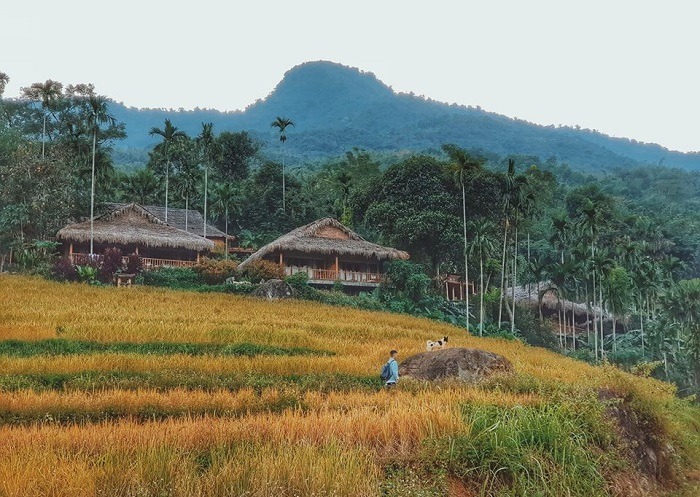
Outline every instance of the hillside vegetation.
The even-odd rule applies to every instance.
[[[515,341],[476,338],[455,327],[403,315],[361,311],[290,300],[273,303],[229,295],[192,293],[139,287],[129,289],[53,283],[38,278],[0,275],[0,493],[3,497],[37,495],[307,496],[568,495],[576,496],[639,495],[697,495],[700,448],[700,410],[677,398],[670,384],[626,374],[612,367],[596,367]],[[423,350],[425,340],[448,335],[452,346],[476,347],[502,354],[512,362],[517,373],[476,386],[403,382],[396,391],[384,391],[376,375],[390,348],[398,348],[401,359]]]
[[[663,162],[666,166],[700,170],[700,153],[688,154],[671,151],[661,146],[623,138],[614,138],[595,131],[566,127],[543,126],[485,111],[478,107],[450,105],[411,94],[398,94],[370,73],[330,62],[320,61],[306,63],[292,68],[269,95],[257,101],[241,112],[224,112],[202,109],[186,111],[129,108],[120,103],[111,106],[115,117],[126,124],[127,138],[116,146],[120,162],[132,160],[145,162],[147,158],[144,150],[152,147],[158,142],[147,135],[151,127],[160,126],[165,119],[170,119],[188,134],[197,134],[202,122],[211,122],[221,131],[248,131],[265,143],[264,153],[276,160],[280,155],[278,143],[269,123],[278,115],[293,117],[297,126],[290,133],[291,138],[286,146],[290,161],[298,164],[309,160],[341,155],[353,147],[389,152],[438,150],[443,143],[454,143],[463,147],[486,150],[500,154],[536,155],[544,159],[552,157],[575,168],[589,171]]]

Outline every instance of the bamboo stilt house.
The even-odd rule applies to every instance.
[[[369,242],[333,218],[324,218],[293,230],[261,248],[245,260],[239,267],[244,268],[249,264],[258,260],[268,260],[279,264],[284,267],[287,276],[302,272],[308,275],[310,283],[319,286],[327,286],[339,281],[344,287],[360,289],[376,287],[384,280],[383,265],[385,261],[397,259],[405,260],[409,258],[409,253],[394,248],[382,246]]]
[[[94,219],[93,228],[94,254],[100,254],[107,248],[116,247],[121,249],[123,254],[135,253],[142,256],[145,268],[167,265],[176,266],[189,266],[195,264],[201,253],[211,251],[214,247],[214,242],[205,238],[185,231],[166,223],[139,205],[131,203],[110,211]],[[62,242],[65,254],[77,261],[89,256],[91,227],[90,220],[65,226],[57,234],[57,239]]]

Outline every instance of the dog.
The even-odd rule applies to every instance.
[[[431,351],[437,349],[441,349],[445,347],[446,347],[448,341],[448,337],[446,336],[441,339],[436,341],[432,341],[428,340],[426,344],[427,351]]]

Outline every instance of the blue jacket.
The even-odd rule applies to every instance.
[[[395,383],[398,381],[399,377],[399,370],[398,363],[395,359],[391,358],[388,362],[390,366],[390,371],[391,375],[390,376],[386,383]]]

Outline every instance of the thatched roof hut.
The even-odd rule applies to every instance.
[[[204,232],[204,219],[202,214],[198,210],[168,207],[168,211],[167,224],[195,235],[203,236]],[[147,205],[142,206],[142,208],[160,220],[165,222],[165,210],[164,206]],[[220,238],[225,239],[226,234],[211,224],[207,223],[206,228],[206,238]],[[119,209],[129,204],[121,203],[108,203],[104,205],[109,211]],[[230,234],[228,238],[233,238]]]
[[[284,235],[261,248],[246,259],[239,267],[244,267],[252,262],[280,252],[293,252],[297,253],[342,256],[352,256],[381,261],[393,259],[400,259],[405,260],[409,258],[409,253],[400,250],[371,243],[333,218],[323,218],[296,229]]]
[[[554,313],[559,309],[559,306],[569,312],[573,311],[578,318],[583,319],[590,316],[593,308],[589,309],[585,303],[579,303],[564,299],[558,300],[552,284],[548,282],[540,282],[541,303],[542,308]],[[520,304],[528,305],[532,307],[537,307],[540,303],[536,284],[532,284],[528,289],[527,285],[515,287],[515,301]],[[596,305],[595,311],[598,316],[603,315],[604,320],[611,320],[612,316],[605,310]],[[512,294],[512,288],[506,288],[506,294],[509,298]]]
[[[197,235],[192,234],[165,223],[153,214],[137,204],[131,203],[110,211],[94,219],[93,226],[93,238],[96,244],[133,245],[150,247],[183,249],[197,251],[207,251],[213,249],[214,245],[212,241]],[[65,226],[57,234],[57,240],[84,243],[90,241],[90,220]]]

